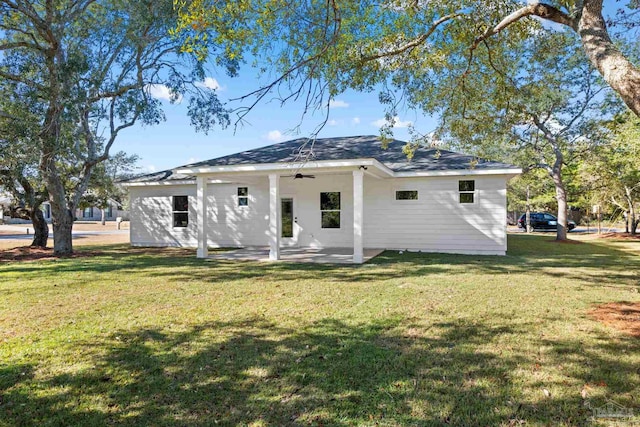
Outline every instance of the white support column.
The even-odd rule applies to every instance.
[[[280,259],[280,247],[281,225],[281,212],[279,188],[279,183],[280,177],[276,174],[269,174],[269,204],[270,208],[269,215],[269,243],[270,247],[269,256],[269,260],[275,261]]]
[[[206,223],[207,217],[206,201],[207,185],[207,178],[202,176],[197,176],[196,180],[197,188],[197,231],[198,239],[197,258],[205,258],[208,256],[207,233],[207,227]]]
[[[353,221],[353,226],[354,236],[353,243],[354,247],[353,262],[358,264],[363,263],[363,221],[364,211],[363,188],[363,178],[364,174],[363,170],[360,169],[353,172],[353,210],[354,214]]]

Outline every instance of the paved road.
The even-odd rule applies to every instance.
[[[576,233],[579,234],[597,234],[597,227],[592,227],[578,226],[573,230],[569,233],[572,234]],[[601,229],[602,233],[619,232],[621,233],[625,231],[624,228],[614,228],[602,227]],[[520,228],[513,227],[509,227],[508,230],[509,232],[513,232],[515,233],[520,232],[524,233],[524,229]],[[535,231],[535,233],[556,233],[552,230],[541,232],[543,231]]]
[[[111,230],[107,231],[72,231],[72,237],[85,237],[99,235],[125,235],[129,233],[129,230]],[[27,227],[21,229],[25,232],[21,233],[5,234],[0,234],[0,240],[28,240],[33,239],[33,228],[29,228],[29,234],[26,233]],[[12,226],[11,229],[1,228],[2,231],[18,231],[15,226]],[[53,234],[50,230],[49,238],[53,238]]]

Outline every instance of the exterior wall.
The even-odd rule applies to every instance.
[[[353,178],[351,173],[347,174],[325,175],[316,175],[315,179],[307,178],[295,180],[283,177],[280,181],[281,197],[294,196],[294,217],[297,217],[297,225],[293,226],[297,228],[297,242],[297,246],[310,247],[353,247]],[[321,225],[320,192],[340,192],[340,229],[323,229]]]
[[[77,221],[101,221],[102,217],[102,212],[101,208],[93,207],[92,214],[91,216],[84,216],[84,209],[76,209],[75,214]],[[116,221],[117,218],[120,217],[124,220],[128,219],[129,214],[127,211],[119,210],[116,205],[112,205],[112,212],[111,216],[106,216],[105,221]]]
[[[206,205],[208,214],[206,224],[209,247],[230,247],[253,246],[268,246],[269,185],[267,176],[248,183],[222,184],[208,184],[207,189]],[[248,187],[248,206],[238,206],[237,187]],[[195,196],[195,185],[193,191]]]
[[[374,248],[479,254],[504,254],[506,250],[506,176],[470,176],[380,179],[365,175],[364,188],[364,247]],[[294,215],[297,219],[294,231],[295,239],[282,239],[282,245],[309,247],[353,247],[353,178],[351,173],[330,175],[317,175],[315,179],[294,180],[283,176],[280,181],[281,198],[294,197]],[[247,179],[247,183],[221,184],[209,184],[206,192],[208,246],[213,247],[268,246],[269,185],[267,176]],[[148,246],[197,246],[197,224],[196,185],[185,185],[130,187],[131,211],[131,241],[133,245]],[[321,229],[320,192],[341,192],[340,229]],[[172,199],[174,195],[187,195],[189,203],[189,222],[186,228],[173,228]],[[475,181],[475,204],[459,204],[458,180],[471,179]],[[418,190],[418,201],[395,201],[395,190]],[[238,206],[237,187],[249,187],[249,206]]]
[[[477,254],[488,254],[503,255],[506,250],[506,176],[470,176],[435,177],[423,178],[398,178],[390,180],[380,180],[366,176],[364,186],[365,199],[364,216],[364,246],[374,248]],[[475,204],[459,204],[458,180],[475,180]],[[395,200],[396,190],[418,190],[418,200]]]
[[[132,246],[182,246],[193,247],[197,246],[196,199],[196,185],[174,185],[170,186],[146,187],[130,187],[130,239]],[[173,213],[172,198],[174,196],[188,196],[188,209],[189,219],[187,227],[173,227]]]

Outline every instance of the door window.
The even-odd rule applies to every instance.
[[[293,203],[293,199],[289,198],[282,198],[281,201],[281,225],[282,233],[281,237],[286,238],[293,238],[293,226],[294,220]]]

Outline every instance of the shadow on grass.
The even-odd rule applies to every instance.
[[[259,319],[244,321],[202,324],[180,332],[152,329],[123,332],[78,345],[92,346],[94,368],[72,373],[62,373],[42,380],[34,379],[29,366],[3,367],[0,371],[0,390],[4,391],[0,414],[8,425],[107,425],[245,425],[256,422],[277,426],[286,425],[506,425],[521,420],[548,425],[582,425],[589,415],[576,389],[575,397],[553,396],[532,401],[521,395],[527,386],[515,371],[535,364],[537,355],[481,351],[482,345],[496,342],[506,335],[523,333],[511,326],[490,326],[466,321],[436,324],[423,331],[418,327],[400,328],[397,321],[388,320],[366,325],[351,325],[335,320],[320,321],[299,329],[286,329]],[[606,339],[588,348],[578,342],[554,342],[548,363],[565,365],[567,377],[562,381],[591,382],[607,380],[613,393],[625,393],[639,386],[637,377],[621,378],[635,369],[618,360],[615,352],[638,351],[638,343]],[[605,344],[614,357],[604,358],[599,349]],[[619,373],[621,381],[613,379]]]
[[[194,250],[170,248],[133,248],[123,245],[116,245],[83,249],[96,251],[96,257],[38,263],[10,263],[2,266],[2,271],[19,273],[24,276],[73,272],[92,272],[96,273],[119,272],[125,274],[129,271],[176,281],[197,280],[208,282],[232,281],[264,277],[281,281],[315,280],[319,277],[327,281],[365,282],[375,280],[387,280],[443,273],[468,273],[472,272],[496,274],[533,274],[559,278],[568,278],[578,280],[586,284],[630,287],[640,287],[640,283],[633,272],[640,270],[640,243],[637,252],[620,249],[610,242],[581,242],[577,244],[558,244],[548,236],[520,235],[509,235],[509,252],[507,256],[478,256],[443,254],[385,252],[364,265],[336,265],[301,263],[270,263],[196,259]]]

